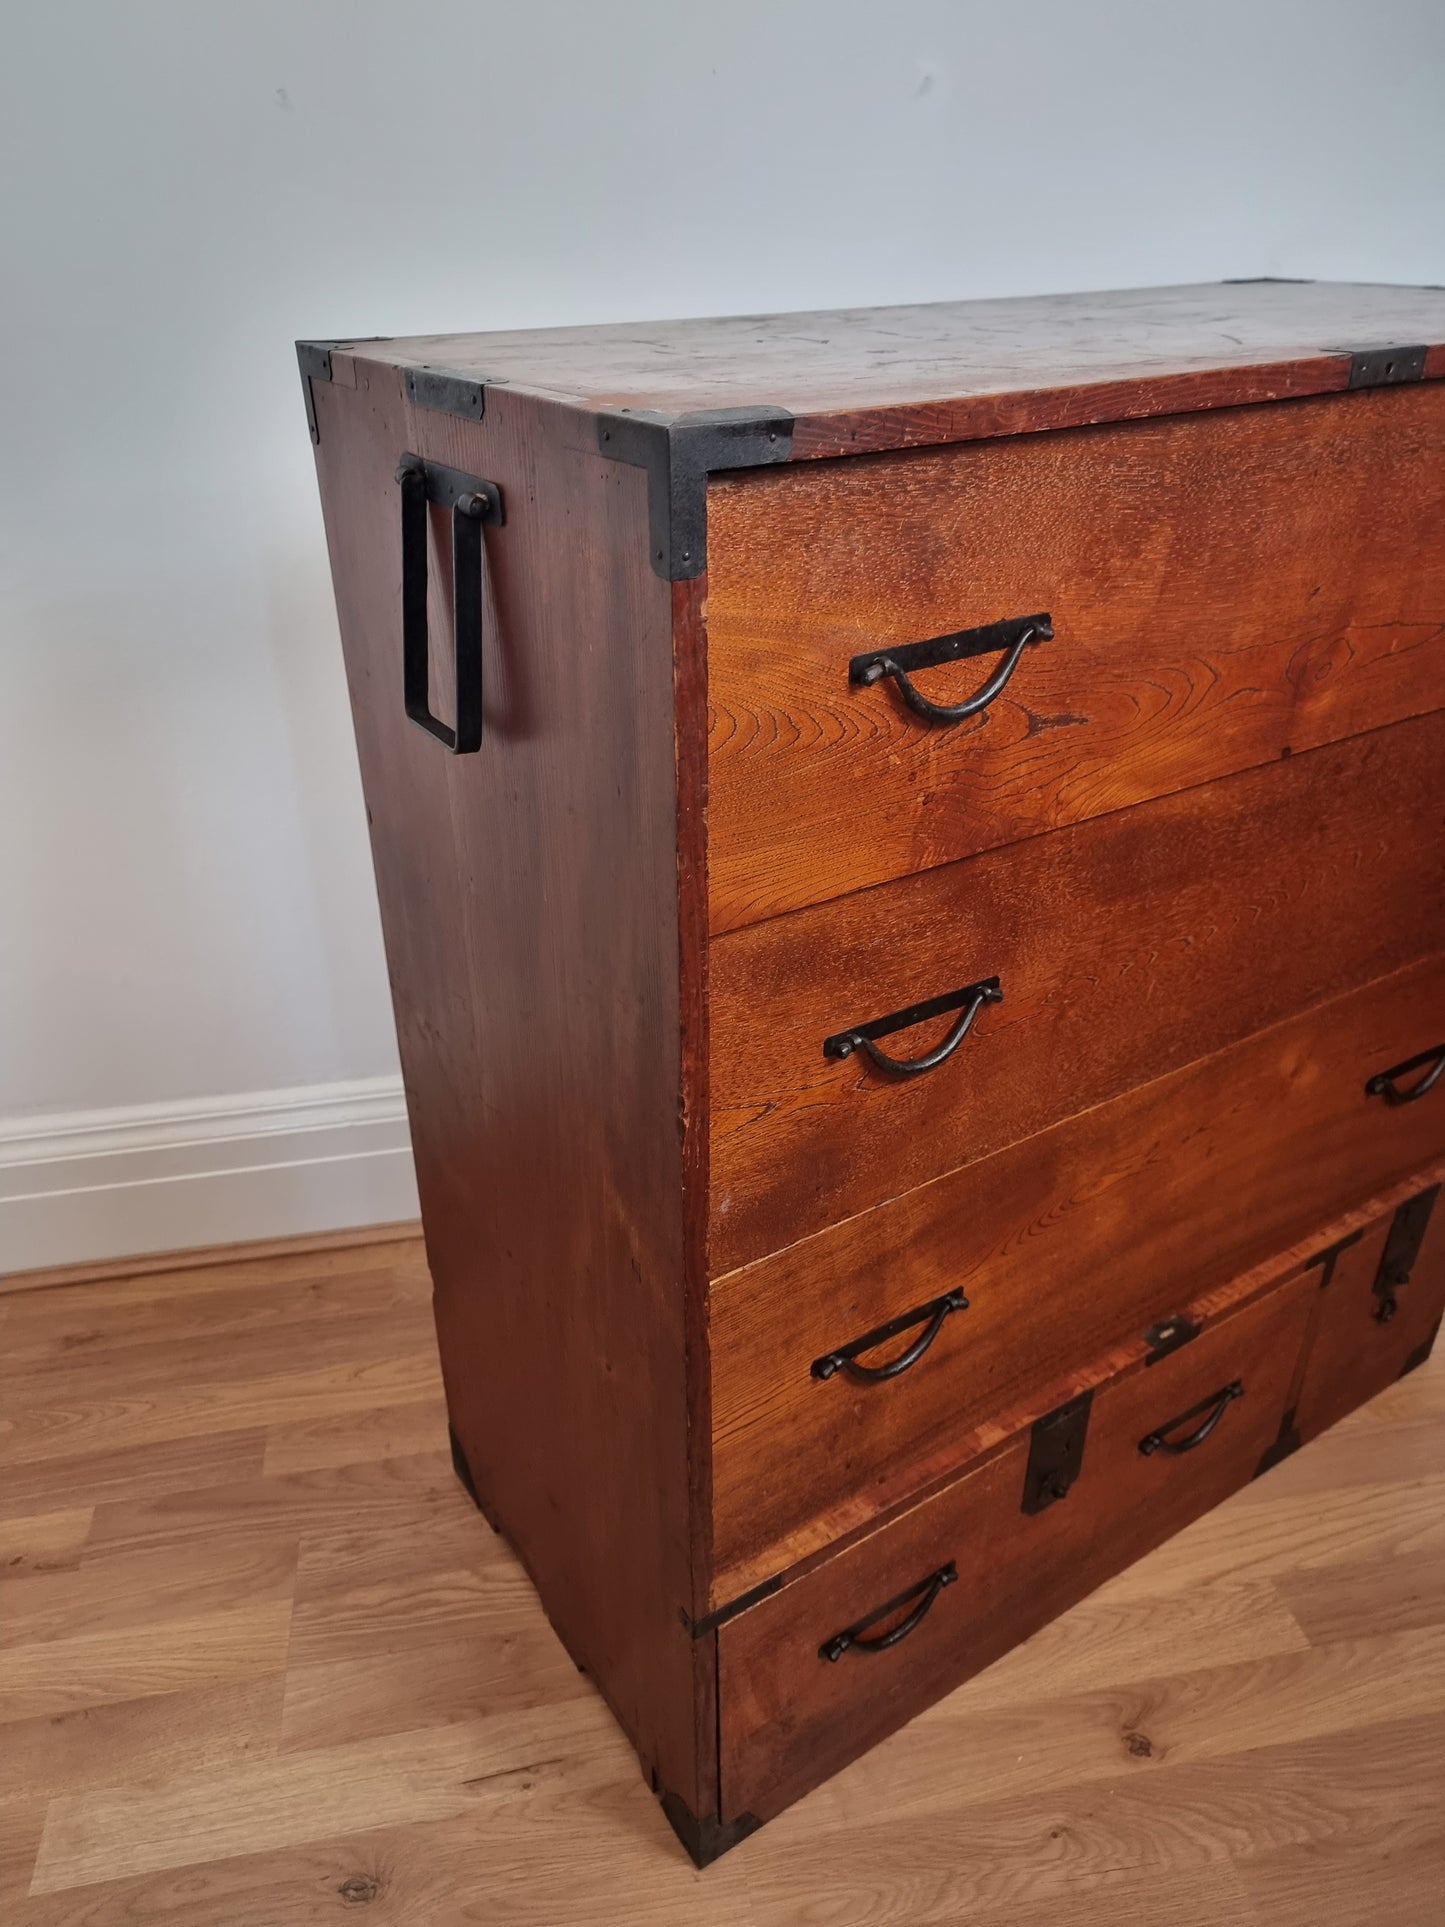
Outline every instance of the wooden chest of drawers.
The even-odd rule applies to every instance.
[[[526,1563],[559,1634],[614,1707],[684,1843],[701,1864],[1127,1564],[1426,1356],[1445,1298],[1445,888],[1445,291],[1259,283],[1085,297],[515,334],[301,345],[412,1124],[457,1470]]]

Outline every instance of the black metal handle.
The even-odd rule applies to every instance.
[[[998,697],[1018,667],[1024,649],[1031,644],[1052,639],[1054,632],[1050,615],[1046,612],[1007,620],[851,658],[849,668],[850,683],[868,687],[890,676],[909,707],[930,724],[958,723],[982,711]],[[1006,651],[1002,663],[974,695],[959,704],[945,705],[930,701],[910,682],[908,672],[999,650]]]
[[[861,1049],[878,1069],[890,1075],[903,1077],[920,1075],[938,1067],[952,1055],[967,1036],[985,1005],[1004,1001],[999,978],[992,977],[824,1039],[823,1056],[842,1060]],[[915,1059],[896,1059],[878,1049],[873,1040],[954,1010],[961,1009],[960,1017],[941,1043],[933,1050]]]
[[[408,453],[395,471],[401,494],[403,671],[405,714],[455,755],[476,752],[482,740],[482,593],[483,523],[504,521],[501,491],[493,484]],[[428,581],[428,504],[432,502],[452,508],[454,643],[456,724],[454,729],[432,714],[429,704]]]
[[[1439,1084],[1445,1072],[1445,1043],[1441,1043],[1369,1079],[1365,1086],[1366,1096],[1381,1096],[1388,1106],[1394,1107],[1418,1101]],[[1396,1080],[1427,1065],[1434,1065],[1421,1080],[1408,1090],[1399,1090]]]
[[[1139,1451],[1147,1457],[1159,1449],[1176,1456],[1191,1451],[1204,1443],[1220,1423],[1229,1405],[1244,1394],[1243,1382],[1236,1380],[1139,1441]],[[1184,1439],[1174,1440],[1165,1436],[1202,1413],[1207,1414],[1202,1423]]]
[[[941,1591],[956,1581],[958,1576],[955,1562],[950,1562],[827,1641],[819,1648],[820,1657],[834,1663],[848,1650],[866,1653],[882,1652],[898,1644],[916,1629],[930,1610]],[[914,1599],[918,1602],[904,1619],[884,1634],[873,1638],[863,1637],[868,1629]]]
[[[919,1361],[932,1345],[945,1321],[952,1313],[968,1309],[969,1301],[962,1291],[955,1289],[924,1305],[902,1315],[812,1362],[811,1376],[825,1382],[841,1370],[858,1382],[873,1383],[884,1382],[898,1377]],[[857,1362],[857,1356],[926,1320],[926,1328],[905,1351],[882,1366],[870,1367]]]

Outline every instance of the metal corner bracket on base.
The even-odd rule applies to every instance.
[[[646,471],[649,485],[650,560],[655,573],[669,581],[691,580],[706,572],[706,490],[708,476],[714,472],[783,463],[790,459],[794,416],[787,408],[766,405],[692,412],[675,417],[650,411],[624,409],[600,412],[596,425],[600,453]]]
[[[1250,1478],[1257,1479],[1299,1450],[1303,1442],[1296,1423],[1296,1408],[1292,1406],[1284,1415],[1276,1438],[1263,1454]]]
[[[1440,1330],[1441,1321],[1437,1320],[1427,1336],[1407,1355],[1398,1375],[1402,1379],[1421,1367],[1430,1357]]]
[[[659,1796],[664,1815],[698,1869],[705,1868],[761,1826],[761,1818],[747,1812],[727,1824],[712,1816],[696,1817],[683,1799],[665,1788],[659,1788]]]

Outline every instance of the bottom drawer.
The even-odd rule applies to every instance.
[[[1445,1206],[1440,1206],[1441,1186],[1435,1185],[1400,1205],[1394,1214],[1324,1260],[1312,1331],[1299,1387],[1280,1442],[1280,1452],[1315,1436],[1426,1358],[1445,1309]]]
[[[718,1628],[721,1818],[769,1817],[1250,1479],[1280,1434],[1304,1341],[1320,1295],[1318,1270],[1299,1271],[1253,1303],[1162,1358],[1062,1407],[971,1473]]]

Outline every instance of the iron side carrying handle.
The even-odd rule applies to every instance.
[[[844,1059],[861,1049],[877,1069],[889,1075],[903,1077],[920,1075],[938,1067],[952,1055],[967,1036],[985,1005],[1004,1001],[999,978],[993,977],[826,1038],[823,1045],[824,1057]],[[962,1013],[948,1034],[935,1049],[914,1059],[896,1059],[878,1049],[874,1040],[956,1009]]]
[[[1387,1070],[1372,1076],[1365,1085],[1365,1095],[1382,1097],[1388,1106],[1394,1107],[1418,1101],[1439,1084],[1445,1072],[1445,1041]],[[1401,1091],[1396,1080],[1428,1065],[1433,1066],[1414,1086]]]
[[[885,1382],[901,1375],[919,1361],[932,1345],[950,1313],[968,1309],[969,1301],[962,1291],[955,1289],[912,1311],[905,1313],[844,1346],[813,1361],[810,1375],[821,1381],[828,1380],[841,1370],[859,1383]],[[905,1351],[883,1365],[872,1367],[859,1363],[856,1356],[921,1323],[925,1323],[925,1329]]]
[[[823,1643],[819,1650],[819,1657],[834,1663],[850,1650],[862,1653],[878,1653],[895,1646],[913,1632],[926,1616],[942,1590],[957,1581],[956,1563],[950,1561],[935,1572]],[[866,1630],[916,1598],[917,1603],[904,1619],[884,1634],[871,1638],[865,1637]]]
[[[1052,638],[1054,633],[1050,615],[1046,612],[1012,619],[852,657],[849,667],[849,683],[869,687],[890,676],[909,707],[929,724],[958,724],[988,707],[1002,692],[1017,668],[1025,647]],[[1000,650],[1005,650],[1003,661],[973,696],[955,705],[938,704],[923,696],[909,679],[909,672]]]
[[[1244,1395],[1243,1382],[1236,1380],[1139,1441],[1139,1451],[1146,1457],[1159,1450],[1174,1455],[1182,1455],[1202,1445],[1218,1426],[1230,1404]],[[1166,1435],[1200,1415],[1207,1414],[1200,1425],[1183,1439],[1171,1439]]]
[[[474,753],[481,746],[483,723],[482,682],[482,598],[483,524],[504,521],[501,493],[495,485],[407,453],[395,471],[401,494],[403,673],[405,715],[454,754]],[[453,552],[454,649],[456,722],[454,729],[435,716],[429,707],[428,588],[428,504],[434,502],[452,508]]]

